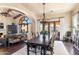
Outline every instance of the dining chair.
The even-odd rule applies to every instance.
[[[32,44],[28,46],[30,47],[29,51],[34,53],[37,54],[37,45],[36,44]],[[34,40],[38,38],[39,37],[35,37],[31,40]]]
[[[46,55],[48,50],[51,54],[51,55],[54,54],[54,50],[53,52],[54,48],[54,38],[52,36],[51,39],[50,39],[47,47],[45,48],[46,47],[41,47],[41,54],[44,54],[42,53],[44,48],[46,49]]]

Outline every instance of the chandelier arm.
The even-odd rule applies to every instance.
[[[45,20],[45,3],[43,3],[43,20]]]
[[[43,3],[43,23],[42,21],[43,25],[43,30],[45,30],[45,21],[44,23],[45,19],[45,3]]]

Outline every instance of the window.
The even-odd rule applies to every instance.
[[[23,23],[26,24],[31,24],[32,22],[32,20],[30,18],[26,17],[25,16]]]
[[[76,13],[76,14],[72,16],[72,29],[74,36],[75,34],[75,30],[77,30],[77,27],[78,23],[77,25],[78,17],[78,13]]]
[[[25,17],[22,24],[22,31],[23,33],[30,32],[31,32],[31,28],[32,20],[30,18],[26,17]]]

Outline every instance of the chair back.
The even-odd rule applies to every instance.
[[[52,38],[50,39],[48,44],[50,45],[51,43]]]
[[[52,47],[54,46],[54,41],[55,37],[54,39],[53,35],[49,41],[49,46]]]
[[[67,31],[66,34],[67,37],[70,37],[71,35],[71,31]]]

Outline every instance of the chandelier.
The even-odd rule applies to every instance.
[[[45,20],[45,3],[43,3],[43,20]]]
[[[45,30],[45,3],[43,3],[43,17],[42,22],[43,26],[43,30]]]

